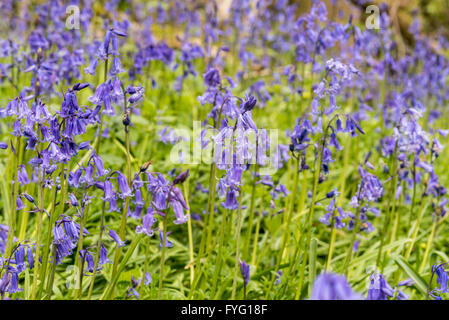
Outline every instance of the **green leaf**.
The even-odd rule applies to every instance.
[[[317,239],[312,237],[309,250],[310,254],[309,275],[309,291],[311,291],[311,287],[313,283],[316,276],[316,261]]]
[[[412,266],[400,256],[394,256],[393,258],[394,260],[398,265],[408,276],[414,280],[415,284],[414,283],[415,286],[422,294],[427,295],[427,283]]]

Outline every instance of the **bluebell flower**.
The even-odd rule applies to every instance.
[[[26,198],[29,202],[34,204],[35,202],[34,198],[28,194],[26,193],[21,194]]]
[[[245,288],[248,284],[250,279],[250,265],[248,264],[244,261],[241,261],[239,262],[240,266],[240,271],[242,276],[244,280],[244,284]]]
[[[110,229],[108,233],[111,238],[116,242],[118,247],[122,247],[125,246],[125,243],[121,240],[119,236],[114,230]]]
[[[154,234],[153,226],[156,221],[156,219],[154,216],[154,212],[151,206],[152,205],[150,205],[145,216],[143,218],[142,222],[142,226],[137,226],[135,231],[137,232],[135,233],[144,233],[151,238]]]
[[[125,198],[131,196],[132,194],[132,192],[127,182],[127,179],[121,172],[117,171],[117,180],[121,193],[118,195],[122,198]]]
[[[31,246],[27,246],[27,259],[29,268],[31,271],[34,267],[34,263],[33,248],[32,250]]]
[[[107,263],[111,263],[111,262],[108,258],[108,254],[107,250],[103,244],[104,243],[101,243],[100,248],[99,264],[99,265],[103,265]]]
[[[144,276],[144,283],[146,286],[150,285],[151,281],[152,283],[152,278],[150,274],[151,273],[146,272]]]
[[[187,179],[189,175],[189,169],[187,169],[187,170],[179,174],[173,181],[173,185],[180,184],[184,182]]]
[[[61,263],[63,258],[72,254],[75,247],[76,249],[76,245],[70,237],[66,234],[64,230],[61,226],[61,222],[56,221],[53,231],[54,237],[53,243],[56,249],[56,263],[57,265]]]
[[[448,277],[447,273],[444,269],[444,265],[445,264],[441,265],[434,264],[432,267],[432,273],[435,273],[437,277],[437,284],[441,285],[440,286],[438,290],[440,291],[438,292],[444,293],[449,292],[448,289],[447,285],[448,281]]]
[[[82,258],[87,265],[86,266],[86,270],[89,272],[93,272],[95,267],[94,260],[92,254],[87,250],[89,249],[81,249],[79,253],[81,258]]]
[[[250,95],[249,96],[245,96],[245,100],[243,102],[241,107],[242,111],[240,112],[245,113],[252,110],[255,106],[257,102],[257,100],[254,96]]]
[[[9,286],[11,281],[11,273],[7,272],[5,272],[0,280],[0,296],[3,298],[8,289]]]
[[[220,85],[221,84],[221,80],[219,72],[217,69],[212,67],[213,68],[209,68],[204,74],[204,78],[205,84],[211,87],[216,87]]]
[[[167,236],[165,236],[165,241],[166,239],[165,246],[166,248],[170,248],[174,246],[172,242],[168,240],[168,234],[171,232],[167,232]],[[159,233],[160,244],[159,247],[161,248],[163,247],[164,233],[162,230]]]
[[[127,101],[131,104],[135,104],[141,101],[143,101],[142,100],[144,96],[144,89],[142,86],[138,86],[132,87],[134,86],[128,86],[127,91],[130,96]]]
[[[26,207],[21,199],[20,195],[19,197],[18,195],[16,198],[16,210],[18,211],[24,209]]]
[[[222,202],[221,205],[225,208],[231,210],[235,210],[237,209],[239,204],[238,203],[236,194],[238,194],[238,191],[231,187],[232,188],[229,188],[227,193],[225,202]]]
[[[331,273],[323,273],[316,277],[313,287],[312,291],[311,300],[361,300],[362,296],[354,292],[344,276],[342,275]]]
[[[23,271],[25,268],[25,248],[23,245],[19,244],[14,254],[15,262],[17,270],[19,273]]]
[[[381,197],[383,193],[383,185],[376,176],[364,170],[362,166],[359,166],[359,172],[361,176],[360,194],[360,198],[365,200],[369,202],[375,201]]]
[[[388,300],[389,297],[393,297],[394,291],[393,289],[388,283],[382,274],[377,273],[373,273],[370,278],[370,287],[369,285],[367,300]]]

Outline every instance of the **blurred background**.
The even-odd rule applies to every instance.
[[[416,17],[419,21],[423,32],[428,35],[435,36],[442,35],[449,38],[449,0],[337,0],[323,0],[327,5],[329,16],[332,20],[342,21],[347,19],[352,14],[354,21],[364,25],[366,19],[369,15],[366,11],[367,7],[374,4],[381,8],[381,12],[387,11],[393,24],[396,38],[400,51],[404,52],[407,46],[410,46],[413,38],[409,32],[409,27]],[[273,6],[279,1],[282,1],[289,4],[296,4],[298,9],[298,15],[309,11],[313,4],[314,0],[197,0],[184,0],[189,7],[199,8],[216,3],[220,20],[226,18],[229,14],[229,7],[233,1],[248,1],[254,7],[260,1],[267,3],[271,2]],[[82,6],[84,2],[91,2],[98,16],[103,16],[108,14],[104,10],[108,3],[117,2],[122,9],[142,3],[142,1],[132,0],[63,0],[62,3],[75,4]],[[4,0],[0,0],[0,9],[6,6],[13,6],[14,10],[9,12],[16,12],[17,17],[22,16],[27,11],[21,9],[38,4],[43,4],[45,0],[20,0],[16,1]],[[0,21],[0,26],[2,30],[8,30],[10,21],[7,17],[3,17]],[[171,0],[146,0],[147,4],[152,4],[159,3],[165,6]]]

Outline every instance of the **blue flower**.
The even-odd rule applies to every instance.
[[[174,246],[173,243],[168,240],[168,234],[171,232],[167,232],[167,235],[165,237],[165,246],[166,248],[170,248]],[[162,230],[159,232],[160,244],[159,246],[162,248],[163,247],[164,233]]]
[[[119,236],[114,230],[110,229],[108,233],[111,238],[116,242],[118,247],[122,247],[125,246],[125,243],[121,240]]]
[[[311,300],[361,300],[362,296],[354,292],[344,276],[342,275],[331,273],[323,273],[316,277],[313,287],[312,291]]]
[[[244,261],[241,261],[239,262],[240,266],[240,271],[242,276],[244,280],[244,282],[245,288],[248,284],[250,279],[250,265],[248,264]]]
[[[437,284],[441,285],[440,286],[440,288],[438,290],[442,293],[444,293],[449,292],[447,287],[448,277],[447,273],[444,269],[444,264],[440,265],[438,265],[434,264],[432,267],[432,273],[435,273],[437,277]]]
[[[393,297],[394,291],[393,289],[388,283],[382,274],[374,273],[373,273],[370,278],[370,287],[369,285],[367,300],[388,300],[388,297]]]

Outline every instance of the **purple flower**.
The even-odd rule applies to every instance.
[[[239,204],[238,203],[236,197],[236,193],[238,193],[239,192],[233,189],[235,188],[229,188],[229,189],[227,193],[225,202],[222,202],[221,205],[225,208],[231,210],[235,210],[237,209]]]
[[[86,249],[82,249],[79,253],[81,257],[87,264],[86,270],[89,272],[93,272],[94,270],[95,265],[94,264],[94,260],[90,252]]]
[[[376,176],[364,170],[362,166],[359,166],[359,172],[361,176],[360,194],[360,198],[365,200],[369,202],[375,201],[381,197],[383,193],[383,185]]]
[[[220,85],[221,81],[220,75],[218,70],[215,68],[209,68],[204,74],[204,80],[206,85],[210,87],[216,87]]]
[[[184,214],[184,209],[182,205],[179,201],[173,201],[171,204],[176,217],[176,220],[173,222],[176,224],[182,224],[188,221],[189,216]]]
[[[24,209],[26,207],[21,199],[20,195],[19,197],[18,195],[16,198],[16,210],[18,211]]]
[[[316,277],[312,291],[311,300],[361,300],[362,296],[354,292],[344,276],[338,274],[330,273],[323,273]]]
[[[251,96],[246,96],[244,101],[242,105],[242,113],[245,113],[252,110],[255,106],[257,102],[257,100],[254,96],[250,95]]]
[[[100,157],[96,154],[95,153],[92,157],[92,159],[94,163],[94,165],[97,171],[96,172],[97,177],[100,177],[105,175],[108,174],[108,170],[105,170],[103,163]]]
[[[173,181],[173,185],[180,184],[184,182],[187,179],[189,175],[189,169],[187,169],[187,170],[179,174]]]
[[[5,272],[3,276],[0,280],[0,295],[2,298],[7,291],[11,281],[11,273],[7,272]]]
[[[370,280],[370,287],[369,285],[367,300],[388,300],[388,297],[392,297],[394,293],[394,291],[392,288],[385,279],[382,274],[375,273],[371,275]]]
[[[132,194],[131,190],[127,182],[127,180],[125,176],[120,172],[117,171],[117,180],[121,193],[118,195],[122,198],[125,198],[131,196]]]
[[[167,201],[169,194],[170,189],[169,184],[161,174],[156,174],[156,178],[152,173],[147,173],[148,181],[147,187],[153,195],[153,200],[152,204],[153,204],[155,209],[161,211],[167,209]]]
[[[32,270],[34,266],[34,263],[33,250],[29,245],[27,248],[27,259],[30,271],[31,270]]]
[[[147,287],[152,281],[152,278],[150,274],[151,273],[146,272],[144,276],[144,283]]]
[[[165,246],[166,248],[170,248],[174,246],[173,243],[168,240],[168,234],[171,232],[167,232],[167,236],[165,236]],[[163,247],[164,233],[162,230],[159,232],[160,244],[159,246],[162,248]]]
[[[25,268],[25,249],[23,245],[19,245],[14,254],[15,262],[17,270],[19,273],[22,272]]]
[[[441,287],[437,290],[442,293],[449,292],[448,289],[447,285],[448,281],[448,277],[447,273],[444,269],[444,264],[442,265],[438,265],[434,264],[432,267],[432,273],[435,273],[437,277],[437,284],[441,285],[439,286]]]
[[[75,187],[79,187],[79,182],[82,174],[82,170],[80,169],[79,169],[75,171],[75,173],[70,172],[68,182],[70,186]]]
[[[128,86],[127,91],[130,96],[128,100],[129,103],[131,104],[135,104],[141,101],[142,101],[144,94],[144,88],[141,86],[134,87],[132,86]]]
[[[72,206],[77,207],[79,204],[78,200],[74,194],[70,194],[69,196],[70,200]]]
[[[56,248],[56,264],[60,264],[63,258],[72,254],[73,250],[76,246],[73,239],[77,239],[77,236],[73,233],[70,235],[74,238],[70,238],[68,234],[67,235],[67,230],[74,232],[71,228],[71,226],[64,227],[64,230],[61,226],[61,222],[56,221],[53,231],[54,237],[53,243]]]
[[[240,271],[242,276],[244,280],[244,282],[245,288],[248,284],[250,279],[250,265],[248,264],[244,261],[241,261],[239,262],[240,266]]]
[[[31,203],[35,203],[35,201],[33,197],[26,193],[23,193],[23,196]]]
[[[103,244],[103,242],[100,246],[100,255],[98,264],[103,265],[107,263],[111,263],[111,262],[108,258],[108,254],[107,250]]]
[[[120,238],[116,232],[114,230],[110,229],[108,233],[111,238],[117,243],[118,247],[126,246],[125,245],[125,244]]]
[[[152,227],[156,221],[153,210],[151,206],[149,206],[149,207],[146,214],[143,218],[142,222],[142,226],[137,226],[135,231],[137,232],[135,233],[144,233],[150,237],[154,236],[154,231]]]

